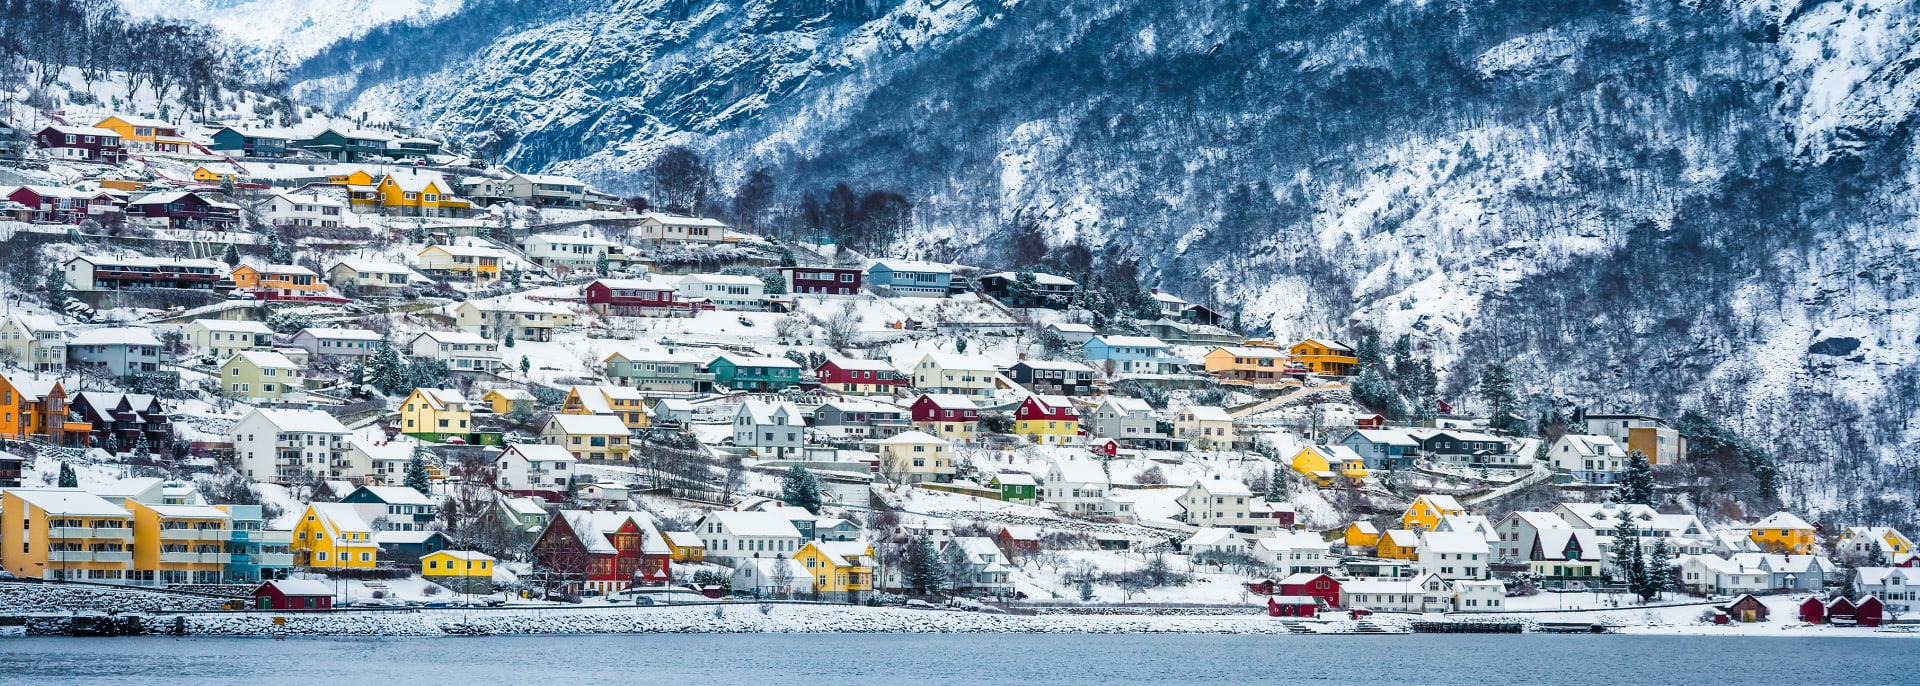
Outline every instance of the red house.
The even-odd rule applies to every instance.
[[[789,293],[798,294],[818,294],[855,295],[861,291],[863,280],[863,272],[856,268],[818,267],[782,267],[780,270],[786,279]]]
[[[1799,605],[1798,612],[1802,621],[1813,624],[1825,623],[1827,613],[1828,603],[1816,596],[1807,598]]]
[[[815,371],[822,387],[844,393],[858,393],[873,394],[890,393],[893,388],[905,388],[908,384],[908,379],[886,361],[838,358],[828,358]]]
[[[539,536],[533,548],[536,573],[544,575],[547,586],[569,590],[589,590],[605,594],[640,586],[663,586],[669,583],[671,550],[647,514],[637,512],[562,510]]]
[[[978,407],[967,397],[953,394],[922,394],[910,407],[913,422],[977,422],[979,414]]]
[[[175,191],[144,195],[129,202],[127,211],[130,216],[137,216],[149,219],[164,219],[170,228],[186,228],[193,222],[198,222],[209,229],[222,230],[232,228],[239,220],[240,208],[236,205],[218,200],[211,199],[193,191]]]
[[[334,598],[333,588],[329,583],[313,580],[269,580],[263,582],[253,590],[254,610],[292,610],[315,611],[332,609]]]
[[[1311,597],[1282,595],[1268,598],[1268,614],[1273,617],[1291,617],[1312,618],[1316,616],[1319,604],[1317,599]]]
[[[1107,457],[1116,457],[1120,448],[1120,444],[1116,439],[1108,438],[1089,443],[1088,447],[1089,451],[1095,454]]]
[[[1015,414],[1016,421],[1050,421],[1077,422],[1080,417],[1070,401],[1063,396],[1029,395],[1017,408]]]
[[[997,538],[1000,548],[1011,557],[1020,553],[1030,554],[1039,552],[1040,536],[1038,527],[1028,526],[1004,526]]]
[[[1382,428],[1388,419],[1382,414],[1374,414],[1359,416],[1355,418],[1356,428],[1366,430],[1373,430]]]
[[[1340,581],[1326,574],[1303,573],[1291,575],[1279,581],[1278,594],[1285,596],[1299,596],[1315,598],[1328,607],[1339,607]]]
[[[1871,628],[1881,626],[1885,612],[1884,604],[1877,597],[1868,596],[1855,603],[1855,616],[1858,626]]]
[[[50,151],[53,157],[64,160],[89,161],[117,164],[125,159],[126,155],[119,133],[112,130],[89,127],[50,126],[41,130],[36,136],[36,147]]]
[[[686,301],[676,300],[675,295],[676,290],[673,284],[650,280],[626,279],[601,279],[588,284],[584,290],[585,300],[591,309],[601,314],[617,316],[658,316],[693,312],[693,307]],[[712,309],[709,303],[705,309]]]
[[[16,202],[28,208],[26,220],[34,222],[76,224],[88,218],[95,218],[103,221],[122,213],[113,195],[102,191],[84,191],[65,188],[41,186],[21,186],[7,194],[6,199]]]
[[[1769,608],[1757,598],[1750,594],[1743,594],[1730,603],[1720,608],[1731,620],[1745,623],[1760,622],[1768,621]]]

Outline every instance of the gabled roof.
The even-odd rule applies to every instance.
[[[296,336],[304,334],[319,339],[379,341],[384,337],[377,332],[361,329],[322,327],[308,327],[296,333]]]
[[[1059,481],[1070,483],[1105,484],[1111,482],[1099,462],[1093,460],[1064,457],[1056,457],[1052,462],[1052,467],[1048,475],[1050,479],[1056,476]]]
[[[260,335],[270,335],[274,332],[262,322],[246,320],[197,319],[189,323],[189,325],[198,325],[209,332],[236,333],[244,333]]]
[[[631,521],[643,532],[642,553],[650,555],[670,555],[671,551],[649,515],[640,512],[626,511],[601,511],[561,510],[559,514],[590,554],[613,554],[618,550],[607,536],[618,531],[626,522]]]
[[[257,367],[264,369],[299,369],[300,367],[280,353],[267,351],[241,351],[234,354],[223,367],[237,360],[243,360]]]
[[[35,489],[17,488],[4,491],[14,495],[51,515],[130,517],[130,513],[124,508],[98,496],[78,489]]]
[[[1112,347],[1140,347],[1165,349],[1169,347],[1167,343],[1157,338],[1146,336],[1096,336],[1089,340],[1089,344],[1096,341]]]
[[[789,419],[788,426],[798,426],[803,427],[805,423],[804,414],[797,405],[788,401],[766,402],[755,400],[747,400],[741,404],[736,413],[736,417],[743,413],[749,417],[749,422],[757,426],[762,426],[775,424],[775,417],[783,411]]]
[[[840,369],[850,371],[877,371],[898,372],[891,363],[884,360],[850,358],[831,356],[826,361]]]
[[[727,510],[710,513],[707,517],[719,523],[728,532],[736,536],[773,537],[784,537],[799,538],[801,535],[786,514],[777,512],[745,512]]]
[[[1814,526],[1803,519],[1791,513],[1781,511],[1773,514],[1755,524],[1754,529],[1814,530]]]
[[[350,431],[330,414],[317,410],[291,409],[254,409],[248,416],[259,415],[281,431],[300,433],[347,433]]]
[[[1312,550],[1324,553],[1330,549],[1331,544],[1315,533],[1307,531],[1291,531],[1281,530],[1256,540],[1255,545],[1268,550]],[[1315,574],[1309,578],[1320,576]]]
[[[1214,406],[1204,406],[1194,405],[1183,408],[1182,412],[1191,415],[1195,421],[1222,421],[1229,422],[1233,421],[1232,417],[1225,409]]]
[[[620,418],[609,415],[579,415],[553,414],[549,421],[549,426],[556,426],[562,433],[574,435],[627,435],[631,431]]]
[[[970,397],[954,394],[924,394],[920,397],[929,401],[936,407],[941,409],[962,410],[978,410],[977,406]]]
[[[1220,496],[1248,496],[1252,495],[1248,487],[1239,480],[1234,478],[1224,478],[1218,474],[1212,474],[1209,478],[1205,478],[1195,481],[1191,486],[1201,488],[1211,495]]]
[[[1371,443],[1375,444],[1418,448],[1420,444],[1413,437],[1402,431],[1390,429],[1359,429],[1352,432]]]
[[[1452,495],[1434,494],[1424,494],[1417,497],[1416,500],[1424,500],[1431,508],[1444,512],[1455,511],[1464,512],[1465,508]]]
[[[359,515],[358,510],[350,504],[340,503],[310,503],[308,511],[315,515],[330,537],[338,536],[343,532],[363,532],[371,534],[372,530]]]
[[[496,461],[509,455],[514,455],[531,462],[576,462],[577,460],[564,446],[548,444],[530,443],[516,443],[510,445],[495,459]]]
[[[8,317],[23,329],[30,333],[51,332],[59,332],[64,331],[64,327],[51,316],[19,312],[15,312]]]
[[[949,266],[937,263],[885,258],[873,260],[873,266],[882,267],[894,272],[920,272],[949,274],[953,271]]]
[[[1391,529],[1381,533],[1381,540],[1394,546],[1399,547],[1413,548],[1418,546],[1420,541],[1418,533],[1410,530],[1402,529]]]
[[[1442,553],[1480,554],[1485,555],[1491,552],[1483,533],[1469,531],[1429,531],[1422,534],[1422,547],[1431,552]]]
[[[1102,406],[1110,405],[1124,414],[1144,413],[1152,414],[1153,408],[1144,400],[1125,396],[1109,395],[1102,400]]]
[[[654,212],[642,214],[642,221],[653,221],[668,225],[715,228],[726,228],[726,224],[715,219],[685,216]]]
[[[737,355],[729,353],[717,356],[715,362],[723,359],[737,367],[793,368],[798,369],[802,366],[790,359],[782,357]]]
[[[337,260],[329,270],[330,271],[343,265],[355,271],[360,272],[392,274],[411,274],[412,270],[404,265],[378,260],[351,258]]]
[[[924,354],[915,367],[930,361],[943,371],[977,371],[992,374],[998,372],[998,367],[992,362],[984,357],[963,355],[941,351],[932,351]]]
[[[160,342],[147,327],[113,327],[88,330],[77,333],[71,341],[73,345],[115,345],[160,346]]]
[[[905,431],[883,439],[877,439],[870,442],[876,445],[947,445],[948,441],[920,431]]]
[[[263,581],[257,588],[271,587],[284,596],[295,597],[320,596],[329,597],[334,596],[334,587],[330,583],[312,579],[283,579]]]
[[[1072,279],[1065,277],[1036,271],[1031,273],[1037,285],[1058,286],[1078,286],[1077,282]],[[1019,277],[1019,272],[1004,271],[987,275],[981,278],[1001,278],[1011,281],[1016,281]]]
[[[1096,371],[1091,367],[1082,363],[1069,360],[1022,360],[1012,366],[1023,366],[1037,370],[1052,370],[1090,373]]]

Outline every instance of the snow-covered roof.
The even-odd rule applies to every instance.
[[[1242,347],[1228,346],[1215,349],[1226,352],[1236,358],[1257,358],[1280,359],[1290,357],[1289,353],[1272,348],[1260,347]]]
[[[937,263],[885,258],[873,260],[874,266],[883,266],[889,270],[895,272],[936,273],[945,273],[949,274],[953,271],[949,266]]]
[[[1450,512],[1455,511],[1464,512],[1465,508],[1452,495],[1434,494],[1423,494],[1416,499],[1423,500],[1432,508],[1442,512]]]
[[[248,416],[259,415],[281,431],[296,433],[337,433],[344,434],[350,431],[333,416],[320,410],[292,409],[254,409]]]
[[[436,249],[453,256],[472,257],[481,257],[504,258],[508,256],[505,252],[496,248],[482,246],[437,244],[423,248],[417,256]]]
[[[494,343],[492,340],[471,332],[459,331],[427,331],[416,336],[414,340],[425,338],[440,343],[476,345],[484,345]],[[527,393],[518,389],[495,389],[503,391],[516,391],[522,393]],[[530,393],[524,397],[531,397]]]
[[[632,521],[643,533],[642,553],[653,555],[666,555],[672,553],[649,515],[640,512],[626,511],[601,511],[561,510],[559,514],[580,539],[590,553],[605,554],[617,552],[617,548],[606,536],[618,531],[627,521]]]
[[[876,445],[947,445],[949,441],[920,431],[905,431],[883,439],[877,439],[871,442]]]
[[[1283,531],[1276,532],[1255,541],[1256,545],[1267,550],[1278,551],[1301,550],[1312,550],[1324,553],[1329,550],[1331,544],[1315,533],[1306,531]],[[1309,575],[1310,578],[1318,575]]]
[[[238,333],[246,333],[260,335],[269,335],[273,333],[263,322],[246,320],[202,319],[196,319],[189,325],[198,325],[209,332]]]
[[[281,579],[263,581],[260,586],[270,586],[283,595],[294,597],[319,596],[335,596],[333,584],[313,579]]]
[[[117,138],[121,136],[117,131],[95,127],[73,126],[54,125],[45,128],[52,129],[60,133],[68,135],[104,137]]]
[[[945,371],[977,371],[989,373],[998,373],[998,367],[990,360],[984,357],[963,355],[938,351],[927,352],[922,358],[921,365],[931,360],[934,365]]]
[[[567,234],[539,234],[527,237],[526,242],[539,241],[551,244],[601,246],[613,246],[617,243],[597,237],[589,236],[579,236]]]
[[[1391,429],[1358,429],[1353,432],[1372,444],[1387,445],[1418,448],[1420,444],[1413,437],[1402,431]]]
[[[1251,491],[1237,478],[1225,478],[1218,474],[1213,474],[1209,477],[1194,482],[1193,486],[1203,489],[1208,493],[1215,496],[1251,496]]]
[[[19,312],[15,312],[8,317],[29,332],[56,332],[63,331],[64,327],[51,316]]]
[[[434,505],[435,501],[430,497],[412,488],[387,486],[373,486],[363,485],[358,488],[367,492],[380,501],[389,504]]]
[[[382,335],[376,332],[363,329],[323,327],[307,327],[295,335],[306,335],[320,339],[377,341],[383,339]]]
[[[728,532],[736,536],[771,537],[783,537],[800,538],[800,533],[785,514],[774,512],[744,512],[727,510],[710,513],[708,516],[719,523]]]
[[[1218,527],[1202,528],[1180,544],[1184,548],[1195,546],[1206,546],[1213,547],[1226,546],[1245,547],[1245,542],[1240,538],[1239,533],[1231,529]]]
[[[329,537],[337,536],[342,532],[365,532],[370,534],[372,530],[361,517],[357,509],[350,504],[338,503],[311,503],[308,510],[317,516],[328,532]]]
[[[883,360],[850,358],[830,356],[827,361],[842,370],[853,371],[878,371],[897,372],[890,362]]]
[[[726,228],[726,224],[718,220],[700,217],[692,217],[653,212],[641,215],[643,221],[653,221],[668,225],[715,228]]]
[[[934,406],[942,409],[965,410],[975,410],[979,408],[970,397],[956,394],[934,393],[936,394],[923,394],[921,397],[929,400]]]
[[[1049,473],[1049,478],[1068,483],[1107,484],[1109,480],[1099,461],[1062,457],[1056,457],[1052,462],[1052,468]]]
[[[1034,277],[1036,285],[1057,286],[1078,286],[1077,282],[1069,278],[1037,271],[1031,273]],[[1002,278],[1012,281],[1019,279],[1019,272],[1004,271],[986,275],[990,277]]]
[[[1225,409],[1215,406],[1195,406],[1184,407],[1183,412],[1189,415],[1196,421],[1222,421],[1229,422],[1233,421],[1231,416]]]
[[[737,355],[729,353],[718,356],[714,360],[724,359],[738,367],[794,368],[798,369],[802,366],[790,359],[782,357]]]
[[[467,561],[495,561],[496,558],[481,552],[466,550],[443,550],[428,553],[429,556],[439,555]]]
[[[404,265],[378,260],[354,258],[340,259],[335,263],[333,269],[343,265],[357,272],[391,274],[411,274],[411,269]]]
[[[262,265],[246,264],[241,267],[252,269],[263,275],[317,276],[315,272],[303,266],[296,265],[268,264]]]
[[[1755,524],[1753,528],[1759,529],[1814,530],[1814,526],[1803,519],[1791,513],[1781,511],[1773,514]]]
[[[376,544],[385,545],[423,545],[436,535],[441,535],[439,531],[421,530],[419,531],[382,531],[374,533],[372,539]]]
[[[1109,336],[1097,336],[1089,341],[1099,341],[1111,347],[1122,347],[1169,348],[1168,344],[1161,340],[1150,336]]]
[[[161,269],[193,268],[212,269],[222,273],[228,269],[225,264],[214,260],[190,258],[164,258],[133,256],[121,257],[89,254],[76,256],[68,261],[79,260],[98,266],[139,267]]]
[[[277,352],[248,350],[237,352],[227,361],[230,363],[237,359],[241,359],[263,369],[297,369],[301,368],[282,354]]]
[[[669,540],[670,544],[677,547],[705,548],[705,543],[695,532],[687,531],[667,531],[662,533]]]
[[[748,400],[740,404],[735,415],[746,414],[751,425],[764,426],[776,424],[776,416],[784,411],[790,426],[805,426],[804,414],[797,405],[789,401],[766,402],[757,400]]]
[[[555,414],[549,419],[550,425],[556,425],[562,433],[573,435],[626,435],[631,431],[620,418],[610,415],[579,415]]]
[[[578,460],[564,446],[548,444],[532,443],[517,443],[509,446],[501,453],[501,457],[508,455],[516,455],[530,462],[574,462]]]
[[[1490,550],[1484,536],[1478,532],[1462,531],[1430,531],[1422,533],[1422,545],[1426,550],[1437,553],[1467,553],[1488,554]]]
[[[1082,363],[1069,360],[1022,360],[1015,365],[1023,365],[1036,370],[1049,370],[1079,372],[1094,372],[1093,368]]]
[[[728,274],[694,274],[683,277],[680,281],[680,285],[699,284],[733,285],[754,287],[752,286],[764,287],[765,283],[761,279],[752,276]]]
[[[1097,329],[1089,325],[1077,323],[1063,322],[1053,322],[1046,326],[1060,332],[1095,334]]]
[[[1036,485],[1036,481],[1032,475],[1023,473],[1003,472],[994,477],[1002,486],[1031,486]]]
[[[5,491],[52,515],[127,517],[132,516],[126,509],[96,495],[77,489],[26,489],[16,488]]]
[[[113,327],[82,331],[76,334],[70,343],[74,345],[116,345],[159,346],[160,342],[147,327]]]

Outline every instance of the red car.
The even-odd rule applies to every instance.
[[[1372,616],[1372,611],[1364,608],[1354,608],[1349,611],[1350,619],[1356,620],[1362,617]]]

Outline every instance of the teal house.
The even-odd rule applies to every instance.
[[[722,355],[709,362],[708,370],[713,376],[713,385],[717,388],[763,392],[775,392],[799,385],[802,366],[787,358]]]

